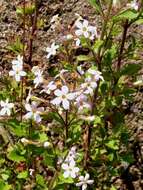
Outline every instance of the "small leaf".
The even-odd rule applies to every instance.
[[[11,152],[9,152],[7,156],[8,158],[9,159],[13,161],[18,162],[25,161],[26,160],[25,157],[19,154],[18,151],[17,152],[14,148]]]
[[[119,21],[125,19],[129,19],[130,20],[135,19],[138,15],[138,13],[133,10],[127,10],[123,11],[119,14],[113,17],[114,22],[115,21]]]
[[[91,60],[91,57],[84,55],[80,55],[78,56],[77,57],[77,61],[87,61]]]
[[[114,150],[118,150],[119,149],[118,145],[117,140],[110,140],[110,141],[106,143],[106,146]]]
[[[97,12],[97,13],[101,13],[101,6],[99,1],[97,0],[89,0],[90,4],[94,7],[95,7],[95,8]]]
[[[28,176],[28,171],[22,171],[24,172],[20,172],[17,176],[17,178],[22,179],[26,179]]]
[[[141,69],[141,65],[137,64],[129,64],[127,65],[121,70],[120,75],[131,75],[131,76],[135,74]]]

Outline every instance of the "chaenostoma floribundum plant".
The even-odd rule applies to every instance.
[[[125,115],[123,110],[125,102],[132,101],[132,95],[136,90],[132,84],[137,80],[136,76],[141,68],[141,60],[139,48],[143,46],[138,38],[134,39],[134,44],[131,44],[130,36],[131,36],[132,25],[141,23],[143,15],[142,2],[136,1],[123,2],[111,0],[107,1],[100,1],[90,0],[99,19],[96,25],[92,24],[87,20],[78,15],[78,17],[67,36],[64,36],[62,43],[52,41],[45,49],[45,55],[48,63],[45,66],[42,62],[42,58],[37,66],[32,62],[33,50],[32,46],[34,37],[29,37],[30,47],[25,43],[21,52],[12,61],[12,69],[3,75],[1,75],[0,112],[0,119],[2,135],[4,142],[1,146],[0,161],[0,186],[3,189],[33,189],[40,190],[87,189],[107,189],[116,190],[117,188],[115,177],[120,178],[121,174],[121,166],[126,163],[126,166],[130,165],[134,159],[128,143],[129,139],[129,134],[124,119]],[[23,21],[24,39],[31,28],[35,29],[35,21],[30,23],[30,18],[35,18],[38,24],[37,12],[38,12],[37,0],[35,3],[27,4],[24,2],[23,7],[17,7],[17,13]],[[51,29],[56,30],[56,20],[60,22],[57,14],[51,22],[55,24]],[[55,64],[51,66],[54,60]],[[132,85],[128,85],[129,81]]]

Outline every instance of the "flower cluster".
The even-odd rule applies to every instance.
[[[78,166],[77,168],[76,165],[75,159],[76,157],[76,147],[72,147],[67,156],[64,162],[61,167],[63,167],[61,168],[65,171],[64,172],[63,176],[66,178],[70,177],[72,178],[76,178],[78,174],[79,170]]]
[[[89,179],[90,177],[88,173],[86,173],[85,177],[81,175],[80,177],[79,174],[80,169],[77,166],[76,168],[76,164],[75,160],[77,156],[76,149],[75,145],[74,147],[71,148],[63,164],[62,163],[62,168],[64,171],[63,176],[66,178],[70,177],[74,179],[77,177],[78,177],[78,183],[76,183],[77,188],[78,187],[81,187],[82,189],[83,190],[87,189],[87,186],[93,184],[94,180],[91,180]]]

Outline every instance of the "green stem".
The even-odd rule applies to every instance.
[[[86,135],[84,144],[85,144],[84,161],[84,168],[88,167],[87,166],[87,161],[89,157],[89,149],[91,142],[92,126],[93,125],[90,125],[86,127],[86,132],[85,130]],[[105,17],[103,25],[101,34],[100,39],[100,40],[104,40],[104,38],[106,31],[107,26],[110,14],[112,7],[113,0],[110,0],[109,5],[107,11],[106,17]],[[101,60],[102,62],[101,49],[100,47],[97,54],[97,57],[94,52],[93,50],[92,53],[96,62],[97,62],[98,66],[98,70],[101,71],[102,71]],[[91,115],[92,117],[94,114],[94,109],[96,105],[96,101],[99,87],[100,83],[100,81],[98,81],[97,87],[94,93],[93,98],[92,104]]]

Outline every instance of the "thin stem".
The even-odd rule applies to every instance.
[[[35,10],[34,17],[32,17],[33,22],[32,23],[32,28],[29,41],[29,51],[28,62],[30,66],[32,64],[32,60],[33,48],[33,41],[36,29],[37,29],[37,24],[38,10],[37,0],[35,0]]]
[[[84,153],[84,168],[88,167],[87,166],[87,162],[89,157],[89,149],[91,142],[92,127],[92,123],[91,125],[87,125],[85,130],[84,145],[85,152]],[[107,11],[106,17],[105,17],[103,25],[101,34],[100,39],[101,40],[105,39],[104,38],[107,26],[107,25],[109,18],[112,7],[112,5],[113,1],[111,0],[110,0],[109,5]],[[93,50],[92,52],[93,56],[96,62],[97,62],[99,72],[100,71],[102,71],[101,61],[102,61],[101,49],[100,47],[96,56]],[[98,81],[96,90],[95,91],[93,97],[91,112],[91,116],[95,115],[94,114],[94,109],[96,105],[95,106],[96,102],[97,96],[100,83],[100,81]]]
[[[68,138],[68,111],[66,111],[65,114],[65,142]]]
[[[120,70],[122,58],[123,57],[123,53],[126,40],[127,34],[127,33],[129,26],[128,20],[126,20],[124,26],[122,38],[122,40],[119,53],[118,57],[117,68],[118,72]]]
[[[26,22],[25,9],[26,1],[24,0],[23,3],[23,15],[24,13],[23,22],[23,63],[25,60],[25,20]],[[22,106],[23,98],[23,78],[21,81],[21,95],[20,100],[21,108],[21,112],[20,119],[22,123],[23,117],[22,119],[23,115],[23,104]]]

